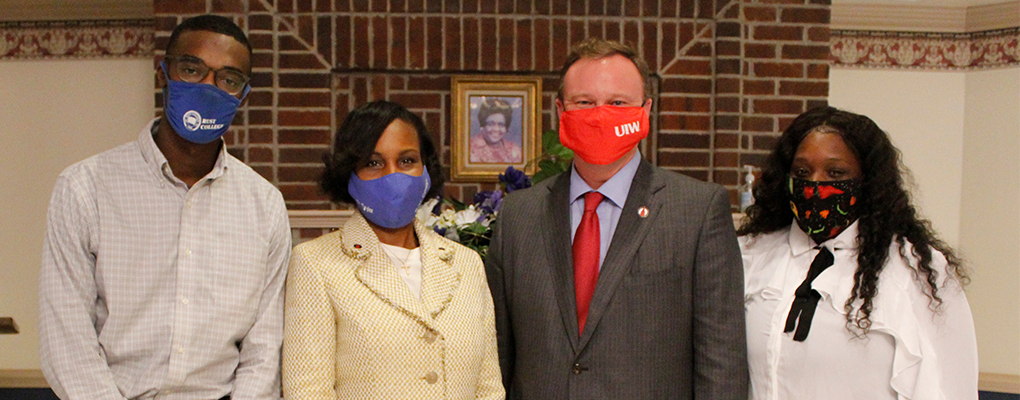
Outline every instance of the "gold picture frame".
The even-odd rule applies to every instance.
[[[452,108],[451,161],[451,180],[457,182],[496,182],[499,174],[511,166],[532,176],[537,168],[533,165],[528,165],[528,161],[535,159],[541,154],[540,114],[541,108],[541,78],[521,76],[456,76],[451,79]],[[479,121],[479,115],[485,116],[485,121]]]

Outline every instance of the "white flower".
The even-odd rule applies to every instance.
[[[455,216],[455,220],[456,226],[465,226],[477,221],[482,217],[482,213],[475,209],[473,205],[472,205],[461,211],[456,212]]]
[[[452,208],[448,208],[443,210],[441,214],[438,216],[438,220],[435,225],[441,227],[451,228],[455,227],[457,219],[456,212]]]
[[[490,223],[494,220],[494,217],[492,216],[487,216],[486,218],[481,221],[479,221],[480,224],[485,227],[489,227]]]
[[[438,222],[439,222],[439,217],[435,215],[431,214],[429,214],[426,218],[426,219],[420,221],[427,227],[432,228],[436,227]]]
[[[432,214],[432,211],[436,205],[440,200],[437,198],[433,198],[418,207],[416,213],[416,218],[423,223],[426,227],[433,227],[438,218]]]

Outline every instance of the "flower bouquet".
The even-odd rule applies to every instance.
[[[543,155],[536,159],[531,160],[528,164],[537,163],[538,170],[533,178],[529,178],[525,173],[510,166],[503,174],[498,175],[500,190],[484,191],[476,194],[471,205],[454,200],[446,199],[432,199],[419,206],[416,217],[439,234],[457,242],[477,252],[484,259],[487,253],[492,233],[492,224],[495,223],[504,195],[515,190],[530,188],[532,184],[569,170],[574,153],[560,143],[558,133],[552,129],[543,133]]]
[[[491,239],[493,223],[495,223],[504,194],[532,186],[531,180],[525,173],[510,166],[503,174],[498,175],[500,190],[478,192],[474,197],[473,204],[468,205],[455,200],[434,198],[424,203],[417,210],[417,218],[423,223],[439,234],[459,243],[477,252],[484,259]]]

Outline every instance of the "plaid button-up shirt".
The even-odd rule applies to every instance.
[[[291,244],[287,213],[280,191],[223,149],[212,171],[191,188],[175,177],[153,139],[154,119],[140,134],[137,140],[72,165],[59,176],[50,203],[40,279],[40,350],[43,372],[60,398],[91,399],[136,398],[184,399],[248,398],[279,398],[279,373],[284,285]]]

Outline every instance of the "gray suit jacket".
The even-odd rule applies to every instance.
[[[643,160],[632,184],[613,239],[600,272],[583,335],[578,335],[570,238],[569,201],[569,172],[549,179],[528,190],[513,192],[503,203],[485,264],[494,301],[501,369],[510,399],[746,399],[748,380],[743,299],[743,267],[732,222],[727,192],[723,188],[653,167]],[[644,219],[637,214],[640,207],[647,207],[650,213]]]

